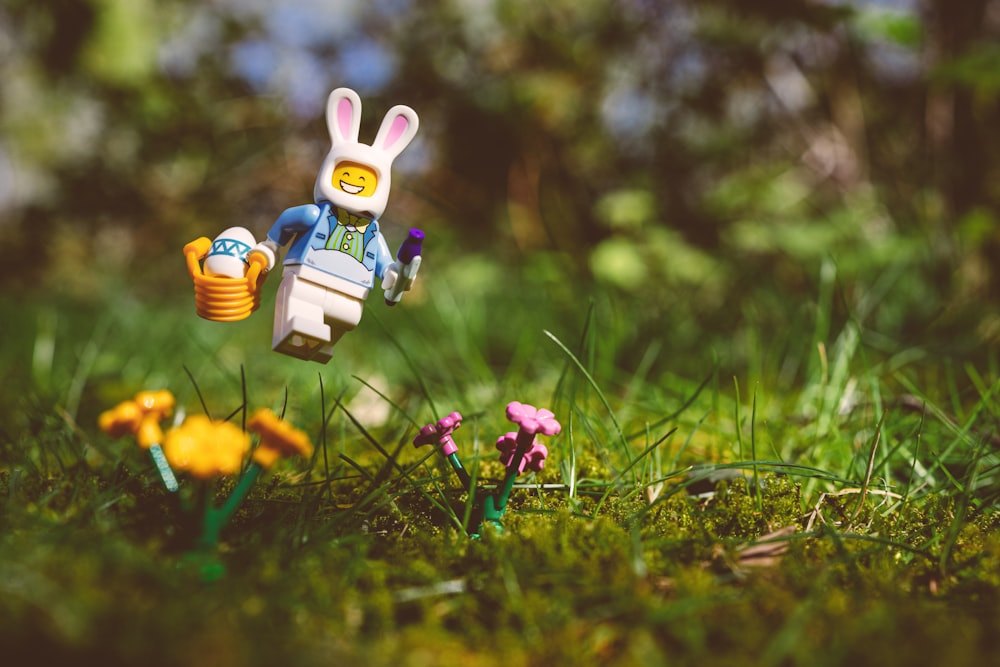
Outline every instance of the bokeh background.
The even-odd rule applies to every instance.
[[[812,362],[811,346],[856,321],[872,354],[910,350],[959,361],[984,357],[1000,339],[1000,0],[550,0],[289,0],[277,3],[254,0],[7,0],[0,9],[0,279],[6,383],[41,381],[55,340],[75,359],[86,358],[88,341],[103,349],[127,328],[161,352],[134,374],[138,385],[156,366],[204,363],[199,358],[170,359],[170,335],[190,335],[190,289],[180,252],[186,242],[239,223],[261,237],[282,209],[310,201],[315,172],[329,144],[322,109],[329,89],[355,87],[366,105],[361,139],[370,141],[384,112],[396,102],[412,105],[422,119],[418,139],[397,161],[384,225],[394,247],[410,225],[425,228],[428,242],[420,289],[398,309],[365,316],[368,334],[398,325],[426,327],[429,349],[446,357],[450,345],[478,347],[483,366],[464,373],[503,375],[525,334],[538,338],[543,327],[572,342],[594,321],[618,368],[700,375],[706,364],[793,380]],[[251,339],[267,354],[270,312],[256,316],[251,335],[229,333],[207,346],[206,357]],[[108,362],[107,374],[127,374],[138,348]],[[363,341],[347,338],[348,354],[363,357]]]

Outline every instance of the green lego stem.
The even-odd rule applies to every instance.
[[[199,545],[204,548],[214,548],[218,543],[221,532],[263,470],[262,466],[252,461],[236,487],[221,507],[215,508],[207,503],[205,508],[202,535],[199,541]]]

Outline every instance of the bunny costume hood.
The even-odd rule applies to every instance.
[[[384,118],[372,145],[363,144],[358,141],[361,119],[361,101],[356,92],[347,88],[338,88],[329,95],[327,104],[326,117],[332,145],[319,171],[314,189],[314,200],[318,203],[326,201],[344,209],[376,219],[382,215],[387,203],[391,182],[391,166],[393,161],[412,140],[418,130],[418,118],[416,112],[408,106],[398,105],[389,110]],[[344,161],[351,161],[373,168],[377,178],[376,191],[370,196],[348,194],[332,183],[332,175],[337,165]]]

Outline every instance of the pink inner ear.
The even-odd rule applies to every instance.
[[[349,99],[343,98],[338,102],[337,115],[337,120],[341,136],[347,140],[351,140],[351,129],[353,114],[353,105]]]
[[[409,124],[409,123],[405,116],[401,115],[397,115],[394,119],[386,136],[383,146],[383,150],[388,149],[396,143],[406,130]]]

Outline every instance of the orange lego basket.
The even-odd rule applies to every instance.
[[[224,322],[240,321],[246,318],[259,307],[261,287],[267,275],[260,262],[252,260],[244,277],[234,278],[205,274],[203,266],[203,262],[211,247],[212,241],[206,237],[201,237],[184,246],[184,253],[189,273],[194,283],[196,311],[200,317],[210,320]]]

